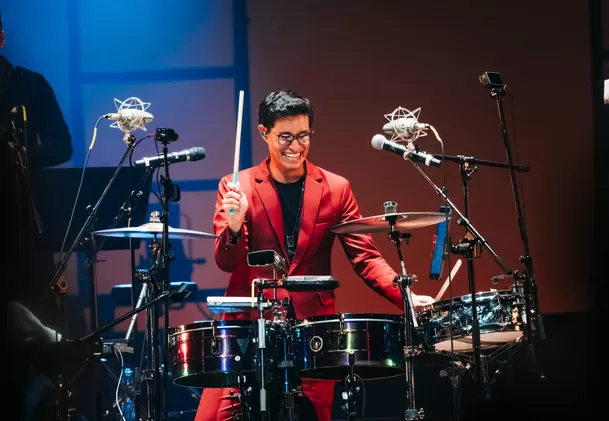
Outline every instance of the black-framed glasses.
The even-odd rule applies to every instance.
[[[302,145],[306,145],[310,143],[311,138],[314,134],[313,130],[307,130],[309,131],[304,131],[296,135],[289,133],[281,133],[279,134],[272,132],[277,138],[280,145],[285,146],[289,146],[295,139]]]

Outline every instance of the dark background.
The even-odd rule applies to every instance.
[[[475,402],[472,381],[464,380],[464,407],[469,414],[535,419],[541,414],[585,416],[601,403],[604,375],[602,355],[606,315],[607,207],[608,105],[602,104],[609,40],[607,1],[516,1],[495,4],[491,2],[319,1],[283,2],[279,0],[176,2],[92,2],[86,5],[67,0],[54,4],[31,0],[2,6],[7,43],[3,52],[9,60],[45,74],[53,86],[73,136],[75,154],[63,167],[82,168],[94,121],[102,113],[114,111],[111,100],[135,95],[151,103],[155,127],[175,127],[182,137],[175,150],[202,145],[209,155],[200,165],[176,166],[172,176],[183,188],[183,200],[172,208],[173,226],[210,232],[217,179],[232,171],[237,91],[246,90],[241,167],[259,163],[268,152],[255,131],[257,105],[266,93],[286,86],[310,97],[316,109],[315,136],[309,158],[318,165],[349,179],[364,217],[383,213],[383,201],[395,200],[401,212],[435,212],[443,202],[410,164],[387,152],[373,150],[369,142],[387,120],[383,116],[400,106],[412,110],[421,106],[420,120],[437,128],[447,155],[464,155],[501,162],[506,160],[497,105],[477,79],[484,71],[499,71],[511,91],[503,98],[511,150],[517,162],[532,170],[518,175],[520,197],[525,205],[528,236],[547,337],[539,354],[540,370],[548,378],[540,384],[529,370],[526,349],[522,345],[493,385],[493,399],[484,406]],[[518,258],[523,254],[508,170],[480,166],[470,181],[470,221],[511,268],[523,270]],[[188,241],[175,247],[179,258],[172,276],[198,284],[198,299],[172,311],[172,326],[212,317],[205,308],[205,296],[222,294],[229,276],[214,267],[212,243]],[[346,312],[397,313],[397,309],[359,282],[337,242],[332,275],[342,283],[337,293],[337,310]],[[417,360],[417,399],[431,420],[451,417],[450,381],[438,375],[448,362],[445,357],[425,356]],[[129,303],[118,303],[112,294],[118,284],[129,284],[129,255],[123,251],[102,252],[96,275],[100,323],[107,323],[129,309]],[[75,335],[89,330],[90,280],[79,269],[85,257],[77,252],[68,266],[70,327]],[[413,290],[434,297],[444,281],[428,280],[433,226],[416,230],[405,254],[407,269],[420,277]],[[366,384],[366,417],[400,417],[404,387],[398,378]],[[102,126],[90,167],[113,167],[121,156],[121,133]],[[450,199],[463,211],[463,191],[457,165],[447,161],[443,169],[425,168],[436,185],[446,185]],[[486,251],[475,263],[476,291],[511,288],[509,278],[494,286],[489,278],[502,272]],[[185,418],[190,420],[197,403],[186,390],[175,388],[172,411],[186,410]],[[380,233],[374,239],[386,260],[397,269],[395,247]],[[459,296],[469,293],[465,264],[454,279],[452,295]],[[76,403],[85,402],[87,416],[93,420],[90,388],[77,386]],[[431,133],[417,142],[427,152],[441,154],[440,145]],[[124,39],[121,30],[132,27],[133,15],[147,23]],[[11,248],[11,221],[3,218],[4,248]],[[20,287],[14,272],[2,277],[2,288]],[[148,141],[136,152],[137,158],[157,153]],[[137,251],[138,266],[147,264],[147,250],[144,244]],[[115,393],[113,379],[105,377],[109,406]],[[453,223],[449,234],[456,241],[463,236],[462,228]],[[334,416],[345,419],[340,409],[340,391],[337,387]],[[107,336],[124,336],[125,322]],[[152,195],[147,212],[159,207]],[[19,361],[2,359],[4,365],[19,366]],[[92,384],[89,375],[82,377],[83,386]]]

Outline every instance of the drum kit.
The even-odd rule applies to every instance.
[[[450,375],[454,387],[458,389],[460,376],[473,369],[480,396],[488,398],[491,383],[487,362],[527,341],[535,366],[536,344],[544,336],[523,217],[514,180],[514,171],[529,171],[524,167],[513,166],[504,130],[509,164],[480,160],[474,157],[441,155],[443,160],[459,163],[463,180],[465,212],[461,212],[447,197],[445,189],[437,187],[413,159],[408,160],[442,199],[451,212],[397,212],[397,202],[384,202],[384,214],[342,222],[330,229],[337,235],[385,233],[395,245],[400,265],[392,286],[399,288],[403,301],[403,314],[366,314],[346,313],[300,318],[290,317],[290,301],[277,299],[280,288],[290,293],[332,291],[339,287],[339,281],[329,276],[277,276],[287,264],[273,249],[248,252],[248,266],[268,266],[273,272],[272,279],[253,279],[250,297],[207,297],[208,309],[223,316],[170,328],[169,300],[184,299],[183,287],[172,293],[169,280],[170,240],[219,238],[213,234],[170,227],[168,223],[169,202],[179,201],[179,188],[169,180],[167,144],[173,140],[159,135],[157,139],[162,145],[165,174],[163,178],[162,211],[154,213],[149,223],[137,227],[115,228],[92,232],[93,236],[151,239],[152,265],[148,271],[132,271],[143,288],[134,310],[83,337],[81,341],[97,338],[122,321],[132,318],[127,340],[137,314],[147,309],[147,331],[146,368],[140,367],[139,372],[147,384],[146,413],[141,419],[168,419],[166,396],[169,383],[189,388],[230,388],[232,415],[241,421],[308,420],[317,418],[302,389],[301,379],[333,380],[344,385],[343,406],[350,421],[358,418],[356,400],[367,380],[403,377],[405,386],[405,420],[421,420],[426,412],[416,405],[413,360],[423,353],[450,355],[453,362],[445,374]],[[409,244],[413,229],[436,225],[456,217],[465,231],[465,238],[453,244],[448,234],[442,248],[441,258],[450,261],[450,254],[462,255],[467,262],[469,294],[438,301],[416,310],[413,304],[411,287],[417,276],[407,272],[402,250],[402,243]],[[477,165],[509,168],[525,255],[519,259],[527,268],[521,273],[508,267],[468,219],[468,183]],[[476,292],[473,262],[484,250],[488,252],[506,276],[514,278],[510,290]],[[51,285],[57,282],[75,245],[89,226],[114,177],[93,209],[71,248],[60,264]],[[493,86],[493,97],[500,99],[504,88]],[[133,137],[117,171],[133,148]],[[158,325],[162,314],[165,325],[163,335]]]
[[[410,288],[417,277],[406,272],[401,243],[410,241],[409,230],[435,225],[451,217],[444,213],[422,212],[398,213],[396,202],[385,202],[385,214],[353,220],[335,226],[330,230],[339,235],[386,232],[395,244],[400,261],[401,272],[392,282],[400,288],[404,302],[404,314],[364,314],[342,313],[296,319],[288,316],[289,301],[277,300],[277,289],[283,289],[291,293],[331,291],[339,287],[339,281],[329,276],[278,276],[286,264],[284,259],[272,250],[253,251],[248,254],[248,265],[272,267],[273,279],[255,279],[252,284],[252,295],[248,297],[211,296],[206,299],[209,310],[227,318],[206,320],[169,328],[162,342],[153,339],[160,336],[155,317],[147,317],[147,333],[152,340],[147,352],[157,358],[148,358],[148,420],[163,411],[168,378],[177,386],[189,388],[231,388],[232,413],[235,419],[254,421],[315,419],[315,413],[303,395],[300,383],[302,379],[332,380],[342,382],[344,405],[349,420],[358,419],[357,398],[365,380],[405,377],[405,420],[418,420],[424,418],[424,409],[416,407],[413,359],[425,352],[457,356],[468,361],[463,367],[471,368],[477,362],[473,356],[476,342],[480,344],[483,378],[488,381],[487,361],[524,341],[526,313],[520,280],[516,276],[513,290],[483,292],[436,302],[414,311]],[[158,259],[159,240],[164,228],[156,212],[150,222],[141,226],[95,231],[93,235],[146,239],[152,240],[153,260]],[[168,227],[166,233],[170,239],[213,239],[217,236],[202,232]],[[141,281],[149,284],[147,304],[138,303],[129,317],[162,298],[149,277]],[[264,290],[274,291],[273,299],[265,297]],[[463,375],[463,370],[452,370],[453,377]],[[233,320],[236,313],[243,313],[244,319]],[[454,244],[451,249],[455,254],[462,248]],[[163,365],[158,355],[164,355]],[[453,378],[455,388],[460,383]]]

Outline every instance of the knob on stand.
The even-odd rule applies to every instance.
[[[404,348],[404,362],[406,386],[406,392],[405,397],[406,401],[405,420],[409,421],[414,420],[418,420],[423,418],[423,409],[416,409],[415,391],[414,384],[414,371],[412,358],[420,353],[419,347],[413,346],[413,328],[417,329],[418,325],[412,299],[411,288],[412,283],[417,280],[417,276],[408,274],[406,270],[405,264],[401,248],[402,240],[408,245],[412,234],[401,232],[395,229],[397,218],[397,202],[389,201],[384,203],[386,217],[390,230],[388,235],[390,240],[395,243],[400,263],[401,272],[393,281],[394,286],[399,286],[403,298],[404,310],[404,337],[405,341]]]

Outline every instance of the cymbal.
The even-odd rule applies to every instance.
[[[396,218],[395,230],[406,230],[428,226],[437,224],[446,220],[446,216],[444,213],[428,212],[408,212],[406,213],[391,213],[362,218],[342,223],[334,226],[331,231],[337,234],[354,234],[367,233],[388,232],[390,228],[389,218]]]
[[[149,239],[161,239],[163,232],[163,224],[159,222],[151,222],[135,227],[130,227],[118,228],[96,231],[93,232],[94,235],[113,237],[115,237]],[[208,233],[191,230],[176,228],[169,226],[168,231],[168,235],[169,239],[187,239],[210,238],[217,238],[218,236]]]

